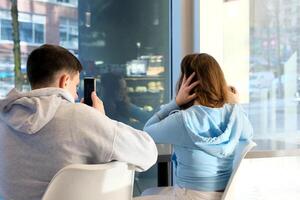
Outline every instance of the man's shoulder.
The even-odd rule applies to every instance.
[[[70,115],[71,118],[74,118],[78,116],[82,117],[87,116],[94,116],[98,114],[96,110],[93,108],[82,103],[72,103],[66,102],[61,104],[57,114],[62,115]]]
[[[74,128],[75,132],[79,130],[91,130],[91,132],[97,132],[100,130],[105,129],[110,130],[112,126],[112,120],[107,117],[102,113],[94,108],[81,103],[73,103],[71,104],[61,105],[61,107],[56,115],[56,120],[67,120]]]

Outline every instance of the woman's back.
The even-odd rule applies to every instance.
[[[247,117],[241,106],[236,104],[226,104],[220,108],[211,108],[199,105],[195,105],[187,109],[176,112],[179,108],[173,100],[161,109],[156,115],[151,118],[145,126],[144,130],[150,134],[157,143],[165,143],[174,145],[174,151],[173,160],[175,164],[175,179],[177,184],[182,187],[196,190],[207,191],[218,191],[224,189],[231,174],[232,164],[234,152],[236,146],[240,140],[247,140],[251,138],[253,130]]]
[[[184,129],[182,130],[187,138],[191,142],[182,145],[178,144],[174,146],[174,152],[176,156],[173,157],[176,167],[176,180],[177,184],[183,187],[188,188],[205,191],[221,190],[224,189],[231,174],[233,157],[235,146],[239,142],[240,138],[247,139],[252,136],[252,129],[242,125],[248,123],[247,118],[245,118],[245,114],[239,105],[234,105],[226,104],[220,108],[213,108],[197,105],[191,107],[180,112]]]

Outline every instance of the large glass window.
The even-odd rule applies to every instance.
[[[217,58],[224,70],[229,83],[237,87],[241,94],[241,100],[248,113],[254,128],[255,138],[270,138],[285,137],[288,135],[296,136],[299,132],[300,126],[300,106],[299,102],[300,92],[300,71],[299,52],[300,48],[299,25],[299,11],[300,1],[296,0],[291,0],[288,2],[281,0],[254,0],[232,1],[214,0],[216,1],[201,1],[200,6],[200,34],[201,38],[200,45],[201,51],[210,53]],[[216,11],[221,15],[213,15]]]
[[[44,43],[45,39],[44,37],[45,33],[45,18],[44,16],[34,15],[26,13],[19,12],[18,18],[19,22],[19,26],[20,40],[22,42],[38,44],[40,44]],[[10,11],[6,10],[0,10],[0,25],[1,29],[0,40],[5,41],[11,41],[13,40],[12,35],[12,21],[10,13]]]
[[[96,0],[89,0],[87,1],[79,1],[79,17],[81,21],[79,28],[79,56],[82,62],[86,67],[83,73],[85,75],[97,76],[99,80],[98,94],[102,97],[108,116],[133,126],[133,127],[141,129],[146,121],[161,104],[169,100],[169,1],[161,1],[157,0],[149,1],[145,0],[111,1],[100,2]]]

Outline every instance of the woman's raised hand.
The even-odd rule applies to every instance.
[[[188,78],[187,79],[185,74],[182,81],[180,88],[176,97],[176,104],[179,106],[183,105],[193,100],[197,97],[196,93],[190,94],[190,92],[193,88],[199,84],[199,81],[194,81],[196,82],[191,83],[192,80],[195,75],[195,72],[194,72]]]
[[[228,102],[228,103],[232,104],[236,104],[239,103],[239,94],[236,88],[232,86],[228,86],[229,93]]]

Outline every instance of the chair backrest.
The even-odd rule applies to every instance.
[[[235,155],[233,163],[233,168],[232,173],[226,187],[224,192],[222,196],[222,200],[229,200],[231,199],[231,195],[234,189],[235,183],[235,178],[242,161],[245,157],[248,152],[254,147],[256,146],[256,143],[255,143],[251,141],[247,141],[245,142],[240,142],[237,147],[235,151],[236,152]]]
[[[43,200],[60,200],[58,199],[68,200],[131,200],[132,198],[134,174],[134,167],[122,162],[110,162],[112,163],[91,165],[83,164],[74,164],[67,166],[62,169],[54,176],[49,185],[42,199]]]

